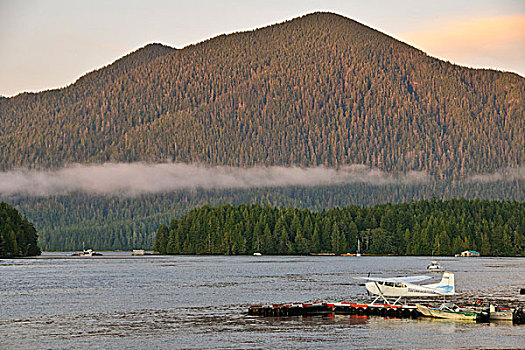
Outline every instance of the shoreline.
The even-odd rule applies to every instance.
[[[96,251],[104,255],[98,256],[71,256],[79,251],[43,251],[41,255],[37,256],[15,257],[4,257],[0,259],[10,260],[15,259],[112,259],[135,258],[170,257],[252,257],[255,259],[259,259],[263,257],[329,257],[352,258],[385,257],[400,257],[398,258],[415,257],[424,258],[432,260],[464,260],[487,259],[510,258],[516,259],[525,258],[525,256],[492,256],[470,257],[442,256],[408,255],[384,254],[363,254],[359,257],[353,254],[320,253],[316,254],[312,253],[308,254],[265,254],[258,256],[251,254],[238,254],[234,255],[212,254],[160,254],[150,251],[146,251],[144,255],[133,255],[131,251],[126,251],[119,250],[115,251]]]

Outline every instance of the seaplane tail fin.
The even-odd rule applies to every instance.
[[[454,274],[450,272],[444,272],[441,280],[437,285],[436,283],[435,288],[439,289],[441,291],[445,294],[455,294]]]

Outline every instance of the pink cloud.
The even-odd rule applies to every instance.
[[[400,36],[405,41],[419,48],[433,56],[452,61],[459,64],[481,68],[488,68],[497,67],[514,71],[525,76],[525,14],[518,15],[476,18],[466,18],[438,23],[433,22],[433,27],[413,32],[406,33]],[[516,65],[520,66],[517,70]]]

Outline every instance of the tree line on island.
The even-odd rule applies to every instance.
[[[40,255],[41,252],[37,244],[37,234],[33,224],[19,214],[18,211],[6,203],[0,201],[0,258],[32,256]]]
[[[339,253],[356,252],[358,239],[365,254],[425,255],[451,255],[466,250],[478,250],[485,256],[525,256],[525,202],[456,199],[445,201],[432,199],[400,204],[385,204],[368,207],[351,206],[317,212],[303,209],[266,207],[256,204],[234,206],[228,204],[215,207],[204,206],[192,210],[186,215],[158,228],[154,249],[162,254],[251,254],[255,252],[266,254],[284,254]]]
[[[78,193],[45,197],[5,198],[6,202],[15,207],[33,223],[38,231],[40,248],[49,251],[69,251],[81,249],[83,244],[96,250],[116,250],[151,249],[155,241],[155,233],[162,223],[168,224],[171,220],[187,214],[194,208],[205,205],[216,206],[228,203],[235,205],[250,203],[257,203],[261,206],[288,207],[318,211],[353,205],[362,206],[371,206],[383,203],[398,203],[429,199],[435,196],[443,200],[457,198],[525,201],[525,193],[521,190],[525,185],[524,180],[519,183],[499,181],[492,183],[428,183],[416,185],[394,185],[376,186],[364,184],[306,187],[299,186],[245,189],[225,189],[184,191],[156,194],[147,194],[131,197],[93,195]]]

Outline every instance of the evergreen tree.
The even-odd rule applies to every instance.
[[[0,201],[0,257],[19,257],[40,255],[41,252],[37,244],[38,237],[33,224],[28,221],[27,218],[23,217],[12,207],[6,203]]]
[[[274,253],[275,251],[275,245],[271,230],[270,229],[268,224],[266,224],[264,230],[263,235],[263,239],[262,252],[266,254]]]
[[[153,250],[158,252],[161,254],[166,254],[167,252],[168,236],[168,227],[165,225],[160,225],[158,230],[157,231],[157,236],[155,243],[153,247]]]
[[[319,253],[321,250],[321,245],[320,240],[321,242],[319,231],[317,223],[314,227],[313,236],[312,235],[311,251],[315,253]]]

